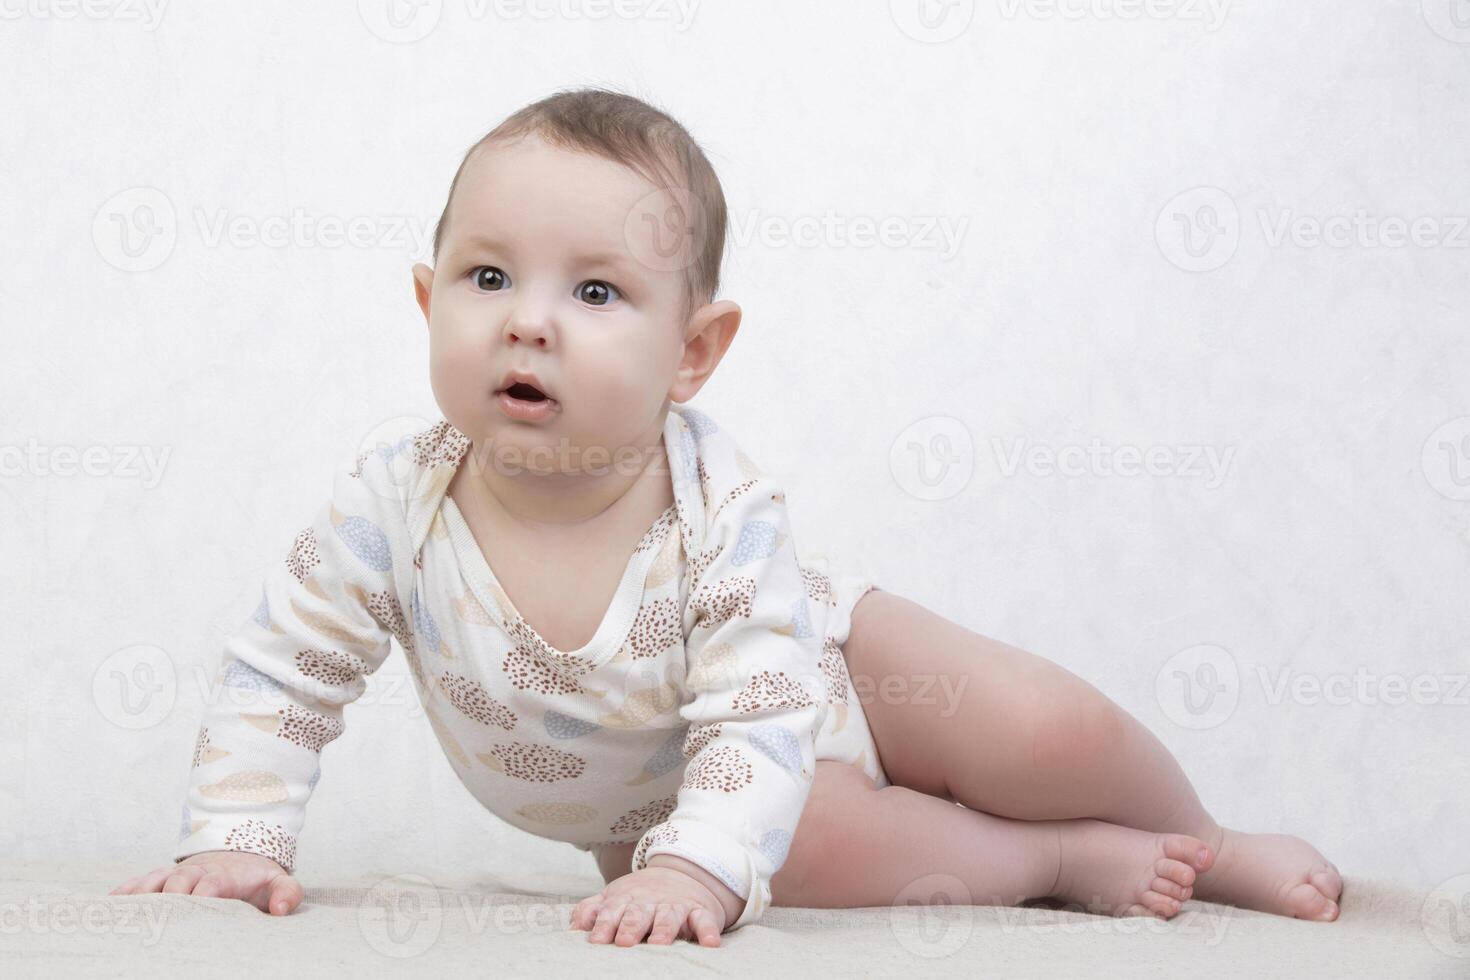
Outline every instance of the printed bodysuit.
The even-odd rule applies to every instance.
[[[358,457],[354,470],[338,472],[331,497],[267,575],[256,613],[226,640],[216,685],[196,739],[176,861],[208,850],[241,850],[269,856],[290,871],[324,746],[344,733],[343,708],[358,697],[398,640],[428,720],[456,773],[476,799],[510,825],[579,847],[637,842],[630,871],[660,852],[682,856],[722,879],[746,904],[731,929],[756,921],[770,904],[770,879],[784,862],[820,758],[852,763],[882,785],[888,784],[842,655],[853,606],[873,581],[797,555],[780,482],[762,471],[706,413],[677,404],[667,414],[662,438],[675,500],[635,545],[610,606],[591,641],[576,651],[560,651],[544,641],[510,603],[447,489],[471,442],[447,421]]]

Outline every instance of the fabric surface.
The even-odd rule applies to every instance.
[[[344,734],[343,707],[358,698],[397,638],[406,654],[426,716],[461,782],[494,814],[523,831],[578,846],[635,842],[634,871],[660,852],[679,855],[711,871],[746,902],[732,929],[756,920],[770,904],[770,880],[785,859],[820,757],[852,762],[887,784],[841,653],[853,605],[870,584],[864,576],[799,561],[780,482],[763,473],[712,418],[688,406],[673,406],[663,433],[674,500],[634,548],[609,609],[591,641],[574,652],[551,647],[514,608],[446,488],[472,447],[447,421],[361,457],[266,578],[258,610],[230,638],[196,743],[175,860],[218,848],[263,854],[291,869],[325,746]]]
[[[488,878],[433,882],[414,875],[342,881],[303,880],[305,900],[289,917],[271,917],[240,901],[161,894],[109,897],[107,891],[140,870],[119,864],[113,868],[44,866],[9,870],[0,881],[0,956],[8,976],[281,975],[445,975],[580,976],[588,972],[643,976],[732,975],[940,976],[1201,978],[1238,977],[1462,978],[1470,974],[1470,931],[1451,905],[1399,886],[1348,879],[1338,923],[1311,923],[1191,901],[1174,920],[1120,920],[1054,909],[941,906],[830,910],[775,907],[754,925],[724,934],[719,949],[689,943],[624,948],[587,943],[587,933],[566,928],[574,902],[601,886],[596,876],[523,873],[512,883]]]

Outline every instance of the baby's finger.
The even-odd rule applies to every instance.
[[[135,876],[114,888],[114,889],[107,894],[111,896],[132,894],[135,887],[141,880],[142,876]]]
[[[611,940],[622,918],[625,904],[615,904],[613,905],[604,905],[599,909],[594,925],[589,933],[588,942],[605,943]]]
[[[701,945],[716,947],[720,945],[721,929],[716,925],[713,914],[701,906],[693,909],[690,914],[689,921],[695,937]]]
[[[671,944],[679,935],[684,925],[686,917],[681,908],[667,904],[661,904],[656,912],[651,931],[648,938],[649,944]]]
[[[272,915],[285,915],[290,913],[303,899],[303,889],[295,878],[287,874],[280,874],[270,882],[270,897],[267,909]]]
[[[165,881],[161,890],[165,893],[190,894],[194,886],[206,873],[204,869],[196,864],[177,868]]]
[[[589,928],[602,901],[602,894],[597,894],[583,899],[574,907],[570,919],[570,928],[580,930]]]
[[[143,894],[159,891],[163,884],[177,869],[179,865],[169,865],[154,870],[144,875],[137,881],[132,893]]]
[[[647,933],[654,916],[654,907],[649,904],[630,904],[626,908],[614,941],[619,945],[628,946],[640,944]]]
[[[194,886],[192,893],[197,896],[206,897],[237,898],[235,883],[229,875],[218,871],[205,874]]]

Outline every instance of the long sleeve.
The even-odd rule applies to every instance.
[[[359,459],[356,471],[338,470],[331,498],[320,506],[312,523],[297,535],[264,577],[262,599],[254,614],[228,637],[195,744],[175,862],[205,850],[237,850],[265,855],[291,872],[308,799],[317,784],[323,747],[344,733],[343,707],[361,696],[367,686],[364,676],[376,670],[389,654],[391,634],[411,643],[393,576],[395,554],[401,562],[406,540],[402,504],[380,457],[370,453]]]
[[[784,863],[815,774],[815,738],[827,712],[820,623],[815,629],[779,483],[762,475],[733,489],[715,512],[701,552],[690,559],[688,605],[694,621],[686,646],[685,700],[678,712],[690,724],[682,750],[688,762],[673,810],[666,820],[647,829],[634,853],[632,870],[645,868],[649,858],[662,852],[682,856],[720,878],[747,903],[730,930],[758,920],[770,903],[770,879]]]

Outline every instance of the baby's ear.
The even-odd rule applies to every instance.
[[[434,270],[423,263],[416,263],[412,269],[412,275],[416,300],[424,315],[427,324],[429,320],[430,306],[430,299],[434,274]]]
[[[680,364],[676,384],[670,392],[671,399],[681,403],[692,399],[712,374],[732,342],[740,324],[742,313],[740,307],[730,300],[722,300],[702,306],[692,316],[687,327],[684,355]]]

